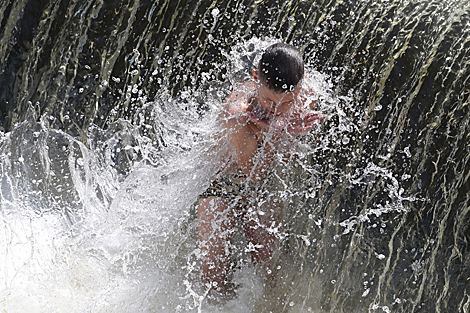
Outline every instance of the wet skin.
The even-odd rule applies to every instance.
[[[276,146],[282,139],[282,135],[285,131],[291,135],[299,135],[312,129],[314,125],[319,122],[321,118],[318,113],[304,107],[305,98],[310,95],[298,85],[292,92],[278,93],[274,92],[262,84],[251,84],[256,88],[253,96],[247,97],[245,92],[240,92],[236,95],[229,96],[229,102],[221,118],[221,124],[225,131],[226,137],[231,149],[231,162],[235,164],[233,170],[243,172],[252,183],[262,180],[266,175],[271,164],[276,150]],[[222,293],[226,290],[227,282],[227,276],[231,267],[231,239],[237,216],[241,216],[244,222],[243,227],[247,241],[252,244],[251,256],[255,265],[263,272],[270,266],[275,240],[275,234],[273,230],[279,219],[279,211],[274,204],[266,203],[249,214],[247,208],[236,206],[227,199],[217,198],[201,198],[198,203],[198,237],[201,249],[201,269],[203,282],[210,284]],[[253,76],[256,82],[258,77],[257,72],[253,70]],[[269,131],[269,142],[264,142]],[[263,146],[262,153],[258,147]]]

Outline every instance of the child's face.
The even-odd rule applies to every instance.
[[[291,92],[287,92],[277,93],[262,84],[258,85],[258,100],[260,105],[273,115],[281,115],[289,112],[293,109],[297,102],[297,97],[301,88],[298,86]]]
[[[264,85],[261,82],[258,86],[258,100],[260,105],[273,116],[280,115],[290,112],[294,107],[297,103],[297,99],[301,89],[300,84],[291,92],[283,92],[279,93],[275,92]],[[256,71],[253,71],[253,75],[256,81],[258,76]]]

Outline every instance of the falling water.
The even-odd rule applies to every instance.
[[[0,2],[0,175],[0,310],[10,312],[469,312],[470,300],[469,218],[470,196],[469,108],[470,2],[453,0],[314,1],[187,1],[13,0]],[[214,119],[235,80],[245,79],[263,47],[278,39],[294,44],[303,52],[309,75],[307,82],[316,90],[324,121],[292,147],[292,159],[274,165],[274,178],[264,196],[277,201],[282,216],[271,281],[265,284],[254,272],[240,231],[234,235],[234,281],[239,285],[237,298],[217,307],[206,302],[204,289],[198,286],[198,251],[194,202],[198,194],[204,190],[216,170],[217,161],[201,163],[212,142],[207,139],[214,130]]]

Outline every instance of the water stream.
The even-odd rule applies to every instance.
[[[469,216],[470,204],[469,120],[470,2],[457,0],[305,1],[203,1],[8,0],[0,2],[0,312],[469,312],[470,300]],[[235,81],[249,77],[249,70],[265,46],[280,39],[299,47],[305,58],[309,84],[316,90],[324,121],[293,146],[291,159],[275,163],[273,179],[259,198],[275,200],[282,215],[271,279],[267,284],[255,273],[241,230],[236,232],[233,244],[234,282],[239,285],[237,298],[220,305],[209,304],[197,279],[199,275],[195,201],[217,171],[217,155],[209,163],[201,161],[211,146],[210,134],[215,131],[214,120]]]

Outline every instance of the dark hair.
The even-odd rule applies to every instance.
[[[304,64],[302,56],[299,50],[292,46],[284,43],[277,43],[268,47],[263,54],[258,65],[258,75],[261,82],[270,89],[276,92],[285,92],[294,90],[304,74]]]

